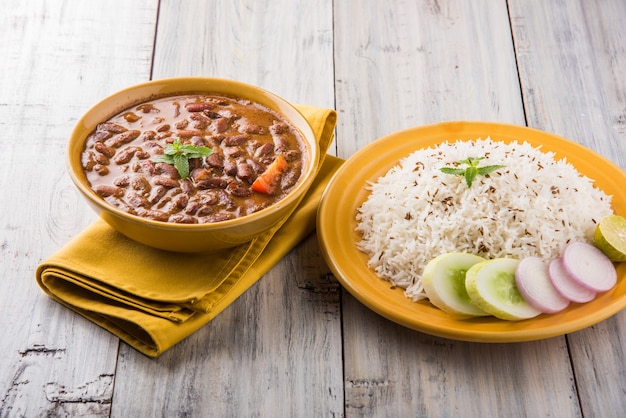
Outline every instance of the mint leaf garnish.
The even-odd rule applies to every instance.
[[[164,154],[153,159],[154,162],[162,162],[173,165],[177,170],[181,178],[187,178],[189,175],[189,159],[203,157],[211,155],[212,151],[210,148],[202,146],[196,146],[189,144],[182,144],[179,138],[176,138],[172,144],[168,144],[164,149]]]
[[[486,157],[469,157],[466,159],[458,161],[454,164],[459,165],[464,164],[468,166],[466,169],[450,167],[444,167],[439,170],[445,174],[450,174],[464,177],[468,187],[470,187],[477,176],[481,175],[484,176],[506,166],[502,165],[494,165],[478,167],[478,163]]]

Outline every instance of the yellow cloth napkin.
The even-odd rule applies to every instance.
[[[36,270],[36,278],[43,291],[57,301],[111,332],[147,356],[156,357],[210,321],[252,285],[314,229],[318,204],[326,185],[344,160],[325,154],[333,138],[337,115],[334,110],[305,106],[296,106],[309,122],[319,141],[322,156],[317,178],[293,214],[271,230],[241,246],[209,253],[189,254],[168,252],[145,246],[127,238],[99,219],[41,264]]]

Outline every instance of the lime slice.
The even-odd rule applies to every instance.
[[[608,215],[602,219],[596,228],[594,235],[594,245],[599,249],[613,262],[621,262],[626,261],[626,218],[618,215]]]

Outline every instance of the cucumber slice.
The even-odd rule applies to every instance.
[[[519,260],[507,258],[498,258],[477,263],[466,272],[466,289],[474,304],[485,311],[500,319],[509,320],[520,320],[532,318],[542,313],[526,302],[516,286],[515,273]]]
[[[468,294],[465,285],[465,276],[468,269],[472,266],[480,262],[484,261],[484,258],[472,254],[462,253],[447,253],[439,256],[430,261],[425,267],[422,276],[422,283],[425,292],[431,303],[440,309],[450,314],[466,317],[481,316],[490,315],[473,304],[471,299]]]

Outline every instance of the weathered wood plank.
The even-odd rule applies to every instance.
[[[469,343],[433,337],[410,331],[375,314],[351,297],[345,297],[343,306],[344,318],[344,344],[346,416],[480,417],[492,414],[502,414],[513,417],[545,416],[551,417],[580,416],[574,382],[569,368],[567,346],[563,337],[534,342],[503,344]]]
[[[481,0],[357,2],[255,1],[162,1],[153,57],[158,2],[153,0],[96,2],[31,0],[4,3],[0,17],[0,129],[5,147],[0,154],[0,305],[3,313],[0,319],[0,416],[206,416],[483,416],[491,410],[514,416],[619,416],[626,408],[625,311],[591,328],[560,338],[521,344],[473,344],[437,338],[414,332],[379,317],[340,289],[321,259],[315,237],[307,239],[219,317],[157,360],[147,359],[96,326],[48,299],[37,287],[33,278],[35,266],[95,219],[64,172],[65,141],[77,118],[101,97],[133,83],[169,76],[200,75],[233,78],[261,86],[295,102],[333,108],[336,99],[340,114],[336,152],[345,158],[381,135],[412,126],[452,119],[487,120],[530,125],[579,141],[626,169],[626,79],[622,76],[626,63],[626,6],[622,0],[585,1]],[[27,146],[6,145],[22,138]],[[34,160],[42,172],[29,169]]]
[[[369,2],[367,7],[354,7],[345,2],[335,2],[337,107],[343,116],[338,127],[339,155],[345,157],[380,136],[407,127],[447,120],[485,120],[519,124],[525,123],[506,2],[477,1],[419,2]],[[346,416],[483,416],[491,411],[506,411],[507,416],[578,416],[580,412],[564,337],[523,344],[475,344],[435,338],[403,328],[378,317],[346,294],[343,305]]]
[[[117,372],[113,416],[141,415],[146,416],[302,416],[341,416],[343,412],[343,394],[341,360],[341,334],[338,283],[328,273],[313,236],[293,251],[255,285],[210,323],[156,360],[149,360],[123,345]],[[260,86],[294,102],[326,107],[333,107],[332,38],[332,2],[280,1],[212,2],[188,1],[183,8],[177,1],[162,1],[155,52],[153,78],[194,75],[230,78]],[[135,383],[139,380],[145,383],[140,387]]]
[[[625,101],[626,82],[623,75],[626,64],[623,19],[626,14],[626,4],[621,0],[576,2],[561,1],[545,2],[538,0],[518,0],[510,2],[512,24],[527,117],[530,126],[552,132],[580,143],[610,159],[622,168],[626,168],[626,132]]]
[[[529,124],[574,140],[603,155],[624,169],[626,165],[626,81],[623,76],[626,65],[626,27],[626,5],[622,0],[610,1],[566,2],[510,1],[513,29],[518,49],[518,59]],[[587,416],[621,416],[626,410],[626,354],[624,350],[624,336],[626,332],[626,311],[592,327],[568,336],[575,376],[583,413]]]
[[[106,94],[124,85],[146,79],[149,73],[156,2],[148,1],[130,3],[123,1],[97,2],[32,0],[20,2],[3,2],[0,17],[0,56],[4,57],[0,71],[0,129],[5,152],[0,153],[0,189],[4,193],[0,203],[0,277],[3,283],[0,298],[3,314],[0,318],[0,352],[0,416],[108,416],[112,397],[118,342],[113,336],[52,301],[41,293],[34,280],[34,272],[37,265],[89,223],[95,217],[79,196],[65,172],[65,144],[73,125],[86,109]],[[110,21],[117,21],[116,30],[110,28]]]
[[[524,115],[519,99],[519,86],[516,80],[515,63],[505,2],[464,1],[420,2],[398,0],[354,7],[353,3],[341,2],[335,3],[335,28],[337,109],[341,116],[337,135],[341,139],[339,156],[348,157],[365,144],[391,132],[415,126],[452,120],[484,120],[511,123],[524,124]]]

